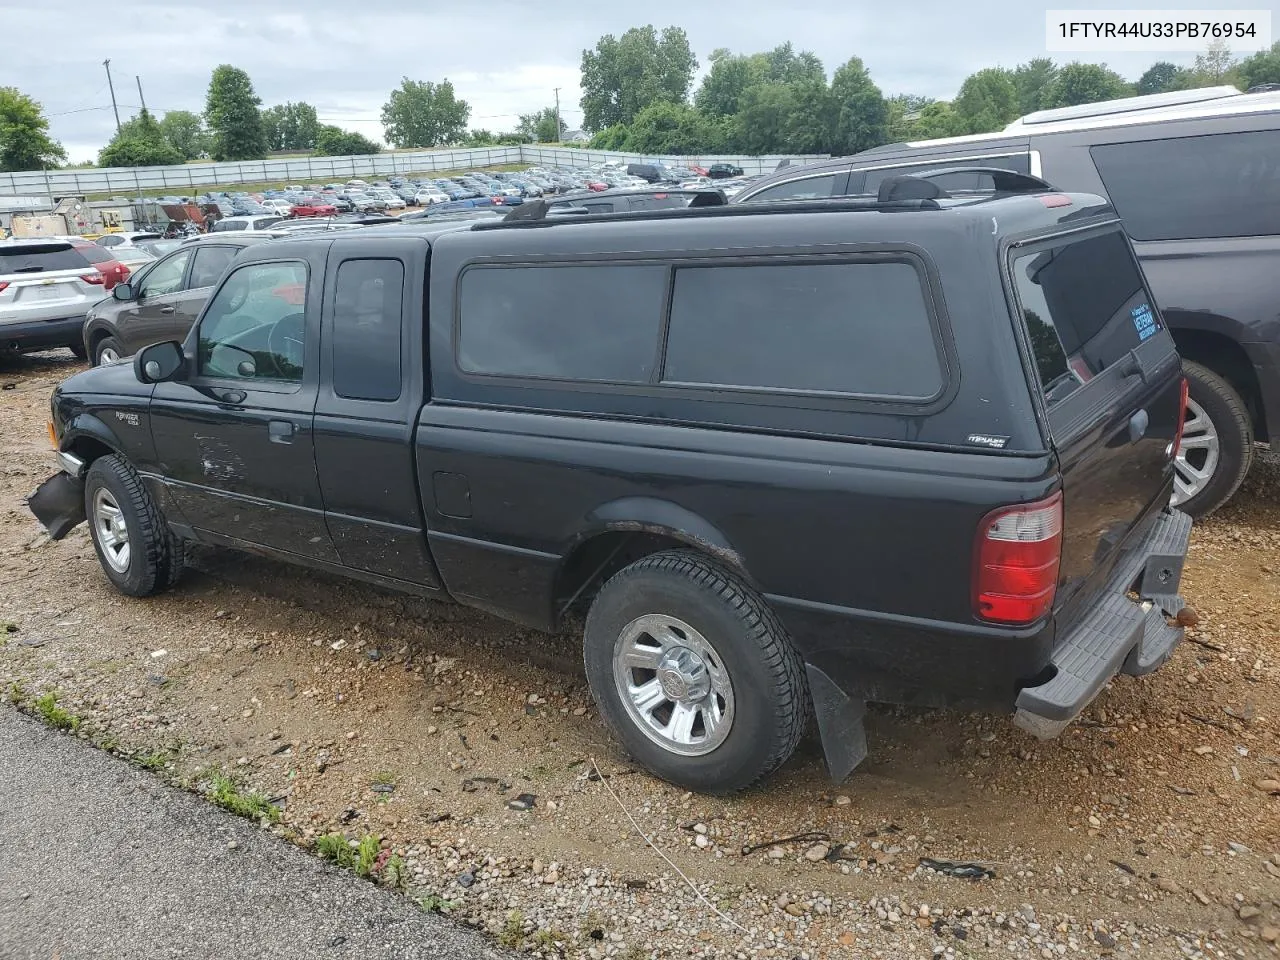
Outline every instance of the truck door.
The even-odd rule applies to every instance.
[[[315,413],[316,463],[329,533],[344,566],[435,589],[441,581],[427,549],[413,451],[413,430],[423,395],[425,257],[412,247],[413,241],[365,239],[359,242],[336,242],[330,250],[324,296],[320,386]]]

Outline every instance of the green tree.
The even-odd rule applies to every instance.
[[[1018,107],[1018,115],[1024,115],[1041,109],[1045,90],[1056,77],[1058,69],[1055,63],[1049,58],[1035,58],[1015,67],[1012,78],[1017,93]]]
[[[157,166],[182,164],[185,159],[182,153],[167,140],[159,124],[147,109],[143,108],[138,115],[122,125],[120,131],[99,153],[99,167]]]
[[[261,101],[257,96],[247,73],[239,68],[224,64],[217,67],[213,72],[207,95],[205,117],[211,136],[211,156],[217,161],[255,159],[265,158],[267,150],[259,108]]]
[[[166,141],[180,153],[185,161],[201,157],[208,149],[207,137],[202,120],[196,113],[183,110],[167,111],[158,124]]]
[[[0,87],[0,171],[13,172],[29,171],[58,165],[66,160],[66,153],[62,145],[48,136],[49,125],[38,102],[13,87]]]
[[[960,118],[967,133],[984,133],[1000,130],[1019,115],[1018,93],[1010,72],[1000,68],[988,68],[979,71],[966,79],[952,105],[956,115]]]
[[[1245,89],[1265,83],[1280,83],[1280,41],[1276,41],[1268,51],[1261,51],[1252,55],[1240,63],[1238,69],[1242,87]]]
[[[561,118],[557,127],[557,119],[555,107],[548,106],[534,113],[520,116],[516,132],[523,137],[527,137],[530,142],[559,142],[567,130],[567,126]]]
[[[710,55],[710,68],[694,97],[694,104],[707,115],[730,117],[738,112],[742,95],[747,88],[766,79],[768,72],[768,63],[765,55],[759,54],[749,56],[735,55],[725,48],[719,48]]]
[[[1190,71],[1166,61],[1158,61],[1146,70],[1136,83],[1136,93],[1140,95],[1148,95],[1186,89],[1192,82]]]
[[[1055,78],[1044,91],[1042,109],[1048,109],[1106,101],[1131,95],[1132,88],[1120,75],[1103,65],[1088,63],[1073,62],[1061,68]]]
[[[820,59],[810,51],[795,52],[789,40],[763,55],[767,71],[767,78],[772,81],[786,83],[809,82],[820,82],[825,86],[826,80],[824,67]]]
[[[741,106],[735,117],[735,140],[744,153],[763,154],[781,152],[786,141],[790,128],[790,117],[795,108],[795,93],[791,85],[778,82],[762,82],[747,88],[741,96]]]
[[[964,126],[963,121],[955,112],[950,103],[943,101],[931,103],[922,108],[919,116],[913,124],[912,138],[922,140],[943,138],[962,135]]]
[[[860,58],[853,57],[834,72],[830,93],[834,122],[830,149],[832,153],[852,154],[886,142],[888,117],[888,108],[879,88],[873,83]]]
[[[392,91],[388,101],[382,108],[381,117],[387,141],[398,147],[428,147],[458,142],[464,137],[471,109],[467,102],[456,97],[453,85],[447,78],[438,83],[413,81],[404,76],[400,87]]]
[[[318,125],[313,151],[316,156],[342,156],[374,154],[380,152],[381,146],[356,132],[345,131],[335,125]]]
[[[1196,56],[1191,72],[1195,86],[1206,86],[1230,82],[1232,73],[1237,65],[1237,61],[1226,44],[1219,39],[1211,42],[1205,52]]]
[[[660,35],[651,25],[628,30],[619,39],[610,34],[600,38],[594,49],[582,51],[581,76],[583,123],[585,129],[596,132],[617,123],[629,123],[643,109],[658,100],[680,104],[686,101],[697,64],[684,31],[675,27],[666,27]]]
[[[643,109],[631,123],[621,149],[650,154],[690,155],[704,153],[717,153],[726,149],[727,121],[717,117],[710,117],[687,105],[658,101]]]
[[[823,78],[811,78],[787,84],[791,90],[793,105],[786,129],[785,141],[777,146],[774,152],[809,154],[827,152],[831,147],[838,117],[833,100],[833,95]],[[885,108],[886,125],[888,112]]]
[[[589,147],[593,149],[619,151],[627,149],[630,131],[627,125],[619,123],[610,126],[595,134],[589,143]]]
[[[310,149],[315,145],[320,126],[315,107],[305,102],[288,102],[262,111],[263,128],[268,150],[273,151],[298,151]]]

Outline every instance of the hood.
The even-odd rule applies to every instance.
[[[100,394],[119,396],[146,397],[151,395],[153,385],[141,383],[135,376],[132,362],[128,361],[91,368],[76,374],[63,381],[57,388],[56,392],[75,395]]]

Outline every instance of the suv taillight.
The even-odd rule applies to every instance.
[[[1171,459],[1176,458],[1178,454],[1182,440],[1189,399],[1189,386],[1188,381],[1185,377],[1180,380],[1180,397],[1174,438],[1171,447]]]
[[[0,281],[0,292],[3,292],[9,285],[9,283],[4,281]]]
[[[974,610],[979,619],[997,623],[1023,625],[1032,623],[1050,611],[1055,596],[1061,556],[1063,517],[1062,494],[1056,493],[1045,500],[1001,508],[986,515],[979,525],[975,543],[973,577]]]
[[[86,274],[80,276],[81,280],[89,284],[100,285],[104,284],[104,275],[98,272]]]

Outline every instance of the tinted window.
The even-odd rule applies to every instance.
[[[831,196],[835,181],[835,174],[824,175],[786,182],[764,189],[746,199],[751,202],[796,199],[813,199]]]
[[[188,261],[193,251],[189,249],[171,255],[159,261],[151,267],[140,282],[139,298],[169,294],[180,290]]]
[[[1044,394],[1050,406],[1065,399],[1142,342],[1158,334],[1162,327],[1123,235],[1113,232],[1015,257],[1012,274]]]
[[[892,176],[913,175],[956,167],[990,167],[1030,174],[1030,154],[1021,154],[965,160],[941,159],[926,163],[865,171],[865,178],[858,192],[868,194],[876,194],[882,181]],[[990,174],[974,173],[956,173],[930,179],[941,188],[951,193],[977,192],[982,193],[994,192],[994,183]],[[855,171],[855,182],[858,175]]]
[[[1095,146],[1090,150],[1107,190],[1130,235],[1136,240],[1155,240],[1280,235],[1280,131],[1257,131]]]
[[[919,274],[904,261],[815,265],[733,266],[679,269],[676,274],[663,380],[677,382],[924,399],[937,395],[942,385],[942,373]]]
[[[658,337],[665,289],[666,267],[610,264],[594,266],[473,268],[463,273],[460,296],[461,319],[458,358],[462,370],[501,375],[647,383],[651,375]]]
[[[84,269],[88,264],[84,256],[67,244],[43,246],[34,245],[6,248],[0,245],[0,274],[35,273],[50,271]]]
[[[391,402],[399,398],[401,389],[401,336],[404,269],[400,261],[368,259],[344,261],[337,271],[333,328],[333,381],[335,393],[344,398]]]
[[[200,322],[199,337],[199,370],[203,375],[229,378],[298,381],[303,374],[307,270],[303,263],[250,263],[233,271],[211,300]]]
[[[636,196],[630,199],[630,209],[635,210],[664,209],[687,207],[693,198],[692,194],[652,194],[654,195]]]
[[[76,252],[85,258],[89,263],[98,264],[113,262],[116,258],[105,249],[93,244],[85,244],[75,246]],[[0,272],[4,272],[1,268]]]
[[[215,232],[222,232],[244,230],[248,228],[247,222],[230,220],[223,220],[217,222],[212,225],[211,230]]]
[[[241,248],[224,246],[207,245],[197,248],[187,288],[196,289],[215,285],[225,272],[232,260]]]

